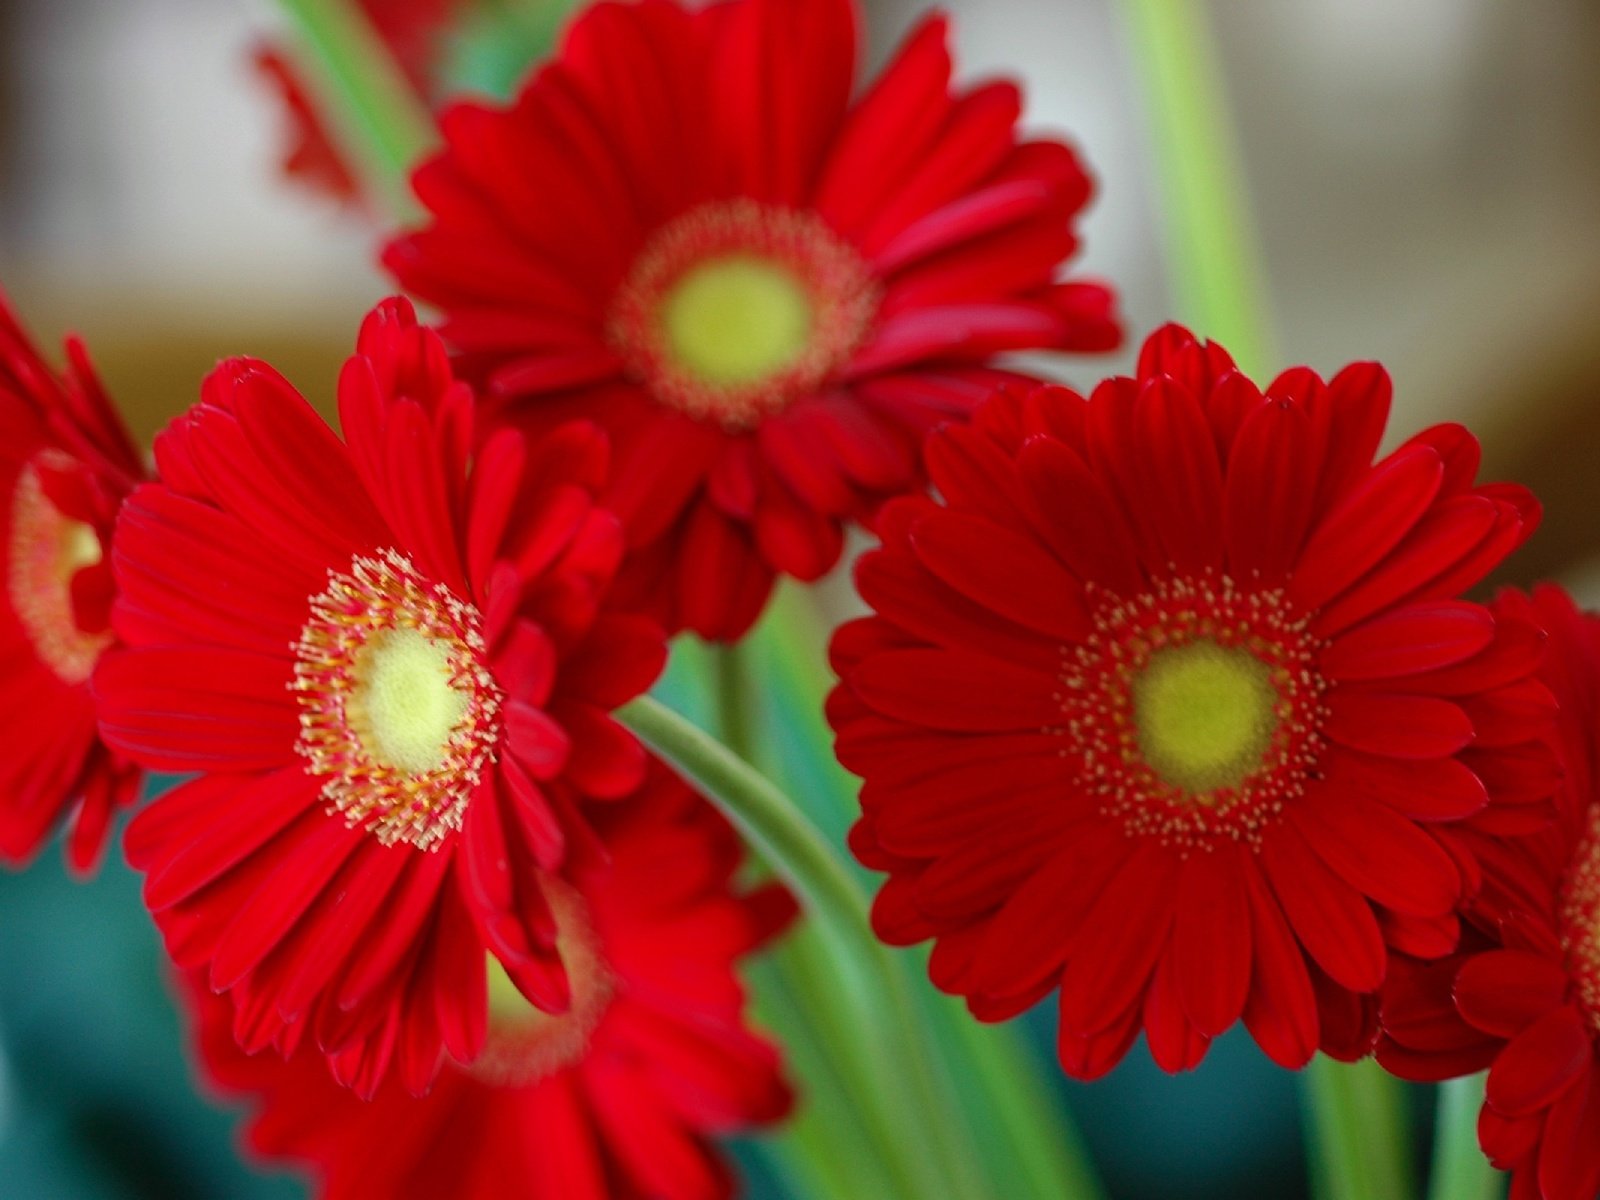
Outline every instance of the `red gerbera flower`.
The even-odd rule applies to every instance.
[[[144,473],[139,456],[98,381],[80,341],[67,341],[68,369],[59,375],[44,363],[0,295],[0,511],[4,524],[5,585],[0,600],[0,705],[8,737],[0,772],[0,859],[19,864],[36,852],[62,815],[76,806],[66,850],[73,868],[88,872],[99,860],[114,809],[134,802],[141,773],[100,741],[88,682],[97,660],[113,640],[110,629],[111,573],[105,550],[119,505]]]
[[[392,244],[384,259],[405,287],[442,308],[446,334],[520,421],[539,426],[581,414],[608,429],[620,464],[606,501],[624,518],[633,555],[624,586],[632,603],[710,638],[733,640],[754,622],[778,573],[812,581],[839,558],[843,525],[918,482],[920,439],[931,426],[965,415],[1003,376],[987,364],[1002,352],[1030,348],[1107,350],[1120,341],[1107,288],[1056,278],[1078,243],[1073,224],[1092,188],[1075,154],[1057,141],[1018,141],[1019,90],[1005,82],[952,92],[944,19],[929,18],[873,86],[855,99],[856,20],[852,0],[734,0],[695,11],[675,0],[596,4],[573,25],[554,62],[539,72],[509,109],[462,103],[441,117],[447,149],[414,177],[434,224]]]
[[[1508,592],[1497,600],[1494,611],[1504,618],[1541,624],[1551,636],[1542,676],[1561,706],[1557,741],[1565,768],[1555,825],[1530,837],[1477,840],[1475,847],[1484,869],[1484,886],[1466,912],[1471,925],[1460,952],[1431,964],[1399,958],[1383,993],[1379,1062],[1408,1080],[1433,1081],[1488,1069],[1487,1094],[1479,1125],[1480,1144],[1497,1167],[1513,1171],[1513,1200],[1591,1200],[1600,1190],[1600,792],[1597,788],[1596,738],[1600,728],[1600,618],[1579,612],[1569,597],[1556,587],[1542,587],[1530,597]]]
[[[779,1120],[791,1103],[775,1050],[746,1026],[736,961],[771,938],[794,911],[786,893],[772,887],[739,895],[732,880],[742,858],[738,839],[705,803],[659,768],[643,795],[601,817],[598,830],[611,861],[551,887],[552,912],[574,988],[569,1012],[554,1018],[528,1005],[490,961],[490,1020],[486,1051],[470,1066],[448,1063],[430,1096],[418,1100],[389,1083],[367,1104],[334,1083],[320,1057],[302,1050],[289,1061],[242,1056],[234,1044],[228,1007],[195,980],[203,1055],[210,1074],[227,1089],[258,1095],[263,1105],[250,1124],[250,1144],[259,1154],[312,1165],[326,1200],[477,1198],[551,1200],[711,1200],[731,1194],[730,1172],[708,1137]]]
[[[286,176],[345,203],[356,201],[360,188],[325,120],[305,86],[291,55],[275,42],[260,45],[254,56],[257,69],[279,94],[288,118],[289,143],[283,156],[282,169]],[[420,98],[434,99],[437,67],[447,23],[463,0],[357,0],[357,5],[371,23],[380,40]]]
[[[644,750],[606,713],[650,684],[664,660],[663,635],[647,620],[596,611],[622,550],[617,520],[591,503],[606,466],[604,438],[591,427],[566,428],[535,444],[504,430],[473,455],[471,390],[452,379],[443,346],[402,301],[389,301],[369,318],[339,386],[343,442],[269,366],[245,359],[225,364],[208,380],[201,403],[156,441],[161,480],[130,497],[117,527],[115,626],[129,647],[104,657],[96,675],[107,741],[156,770],[203,773],[154,804],[129,827],[128,859],[149,874],[144,893],[180,966],[207,966],[212,987],[234,994],[237,1036],[246,1049],[293,1049],[308,1028],[343,1080],[369,1093],[393,1059],[414,1091],[428,1084],[442,1042],[459,1061],[472,1061],[483,1041],[487,1008],[480,938],[531,1002],[558,1013],[571,1002],[539,873],[557,868],[584,829],[576,804],[629,794],[643,780]]]
[[[1114,1066],[1143,1027],[1156,1061],[1169,1071],[1192,1066],[1239,1017],[1280,1064],[1301,1066],[1319,1045],[1352,1056],[1371,1047],[1360,997],[1383,982],[1388,946],[1444,954],[1456,944],[1455,906],[1474,871],[1454,826],[1485,810],[1507,825],[1537,823],[1554,771],[1538,740],[1537,637],[1458,597],[1527,536],[1538,520],[1534,499],[1520,487],[1474,487],[1479,447],[1459,426],[1437,426],[1374,465],[1391,393],[1380,366],[1352,365],[1327,383],[1301,367],[1259,391],[1220,349],[1171,326],[1146,343],[1136,378],[1111,379],[1086,399],[1065,389],[1006,390],[978,411],[974,425],[935,433],[926,454],[941,497],[896,500],[880,518],[884,545],[860,563],[859,590],[878,615],[843,627],[832,649],[843,682],[830,701],[841,761],[865,779],[854,845],[863,862],[890,875],[874,907],[879,934],[897,944],[936,938],[932,977],[984,1019],[1005,1019],[1060,987],[1060,1056],[1069,1073],[1090,1078]]]

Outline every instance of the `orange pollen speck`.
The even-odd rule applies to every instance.
[[[603,956],[601,944],[583,899],[571,886],[546,875],[540,882],[557,928],[557,947],[571,987],[571,1007],[560,1015],[545,1013],[528,1002],[493,955],[488,957],[489,1033],[483,1052],[465,1071],[490,1086],[516,1088],[532,1085],[585,1057],[592,1037],[620,986]]]
[[[1094,631],[1083,643],[1062,647],[1063,756],[1073,760],[1077,786],[1099,800],[1103,813],[1121,820],[1130,836],[1151,836],[1183,850],[1209,849],[1223,837],[1258,848],[1264,831],[1317,775],[1326,685],[1316,668],[1319,644],[1281,590],[1245,590],[1227,576],[1209,572],[1197,578],[1164,579],[1133,599],[1103,594],[1093,616]]]
[[[1591,806],[1587,815],[1587,825],[1562,886],[1559,929],[1568,971],[1577,987],[1578,996],[1592,1029],[1600,1034],[1600,806]]]
[[[880,305],[880,284],[861,255],[814,213],[738,199],[701,204],[663,227],[649,240],[613,299],[608,324],[609,339],[632,375],[666,406],[733,431],[750,429],[822,384],[861,347],[872,327]]]
[[[327,588],[309,601],[311,614],[293,648],[296,658],[292,688],[300,702],[298,748],[312,775],[322,777],[324,799],[352,825],[370,830],[385,846],[403,841],[424,850],[437,849],[448,835],[461,828],[466,807],[496,756],[503,696],[484,664],[485,646],[479,613],[442,585],[425,579],[405,556],[391,548],[373,557],[357,556],[346,573],[331,573]]]
[[[98,534],[90,525],[63,515],[47,496],[38,470],[30,464],[21,471],[13,494],[9,582],[12,605],[39,658],[64,682],[76,685],[87,681],[100,655],[113,641],[109,630],[87,631],[79,627],[72,595],[73,580],[80,570],[100,564],[104,553]]]

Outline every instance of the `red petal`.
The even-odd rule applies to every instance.
[[[1273,401],[1254,410],[1241,427],[1228,464],[1225,506],[1225,529],[1230,569],[1235,578],[1249,578],[1257,571],[1269,585],[1285,578],[1302,546],[1310,518],[1315,484],[1315,465],[1311,460],[1311,428],[1300,407]]]
[[[1442,915],[1454,908],[1460,897],[1461,879],[1454,862],[1432,837],[1389,807],[1375,801],[1323,787],[1313,787],[1291,811],[1289,817],[1320,857],[1343,879],[1377,901],[1400,912],[1424,916]]]
[[[1311,956],[1334,980],[1357,991],[1374,991],[1384,979],[1386,954],[1379,927],[1366,899],[1350,884],[1338,877],[1314,854],[1298,830],[1286,823],[1268,835],[1258,856],[1274,892],[1299,939]]]
[[[1200,1033],[1216,1036],[1228,1028],[1241,1016],[1249,988],[1252,967],[1250,905],[1240,849],[1222,842],[1213,853],[1193,853],[1181,869],[1174,935],[1175,980],[1186,1011]]]
[[[1034,541],[979,518],[949,512],[930,515],[912,528],[911,543],[918,557],[936,576],[984,607],[1027,628],[1071,643],[1083,638],[1090,628],[1081,585]]]
[[[1048,676],[977,655],[935,650],[909,650],[879,654],[864,661],[847,680],[848,685],[866,704],[886,715],[938,729],[971,732],[1042,728],[1061,721],[1061,705],[1056,696],[1057,683]]]
[[[1193,1069],[1201,1062],[1212,1040],[1193,1026],[1180,996],[1173,956],[1170,949],[1158,965],[1145,997],[1143,1020],[1147,1043],[1153,1060],[1160,1069],[1172,1074]]]
[[[1289,586],[1289,595],[1306,610],[1315,610],[1356,582],[1392,550],[1422,517],[1440,490],[1444,465],[1430,447],[1417,446],[1396,453],[1372,470],[1340,500],[1309,538]]]
[[[1081,458],[1066,445],[1046,436],[1030,439],[1018,458],[1023,501],[1033,524],[1063,563],[1080,578],[1124,595],[1132,595],[1144,587],[1130,529],[1115,502]]]
[[[1085,921],[1085,930],[1061,978],[1061,1019],[1064,1027],[1086,1035],[1107,1029],[1141,995],[1166,944],[1173,917],[1178,871],[1169,849],[1147,841],[1134,850],[1096,902]]]
[[[1362,688],[1334,688],[1324,701],[1329,711],[1322,730],[1332,740],[1350,748],[1382,756],[1404,759],[1432,759],[1449,757],[1472,742],[1474,733],[1472,722],[1458,705],[1442,699],[1372,691]]]
[[[1392,678],[1434,670],[1467,660],[1487,647],[1494,638],[1495,623],[1486,608],[1466,602],[1443,602],[1415,605],[1389,612],[1339,636],[1322,654],[1321,670],[1333,680],[1350,681]]]
[[[1473,956],[1464,964],[1455,981],[1454,998],[1462,1017],[1481,1030],[1500,1037],[1511,1038],[1564,1002],[1569,980],[1561,966],[1539,955],[1517,950],[1498,950]]]
[[[1499,1112],[1508,1116],[1524,1115],[1548,1106],[1582,1076],[1594,1053],[1589,1029],[1577,1008],[1565,1006],[1541,1018],[1512,1039],[1491,1067],[1486,1084],[1486,1100]]]
[[[1253,962],[1251,987],[1243,1014],[1244,1023],[1267,1056],[1280,1065],[1290,1069],[1302,1068],[1316,1051],[1320,1033],[1316,999],[1302,951],[1271,892],[1252,863],[1247,861],[1243,873],[1250,899]]]

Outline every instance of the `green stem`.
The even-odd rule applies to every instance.
[[[983,1197],[985,1190],[963,1182],[972,1166],[951,1153],[949,1135],[954,1119],[943,1104],[929,1048],[920,1042],[921,1022],[903,978],[866,922],[866,898],[854,879],[813,826],[775,786],[714,739],[650,697],[640,697],[617,714],[641,740],[705,791],[795,890],[828,947],[831,961],[860,1021],[859,1049],[866,1075],[879,1085],[874,1101],[889,1145],[897,1150],[895,1168],[909,1197]]]
[[[713,648],[715,671],[714,687],[717,712],[717,725],[723,744],[736,755],[748,762],[752,761],[753,731],[756,715],[752,709],[755,698],[750,687],[747,670],[749,655],[744,642]]]
[[[1370,1059],[1348,1065],[1319,1055],[1302,1074],[1306,1115],[1313,1135],[1313,1167],[1318,1185],[1317,1195],[1327,1200],[1408,1200],[1416,1194],[1405,1113],[1405,1086]]]
[[[1429,1200],[1493,1200],[1504,1195],[1506,1178],[1488,1162],[1479,1145],[1477,1131],[1479,1114],[1483,1104],[1485,1077],[1480,1074],[1445,1082],[1438,1087],[1435,1134]]]
[[[1265,275],[1255,241],[1240,151],[1234,133],[1219,56],[1200,0],[1123,0],[1122,8],[1144,82],[1161,189],[1176,315],[1193,324],[1198,335],[1219,340],[1247,372],[1267,367],[1272,337],[1265,298]]]
[[[308,50],[317,75],[312,84],[329,102],[325,107],[346,152],[355,158],[373,196],[396,214],[410,210],[409,172],[435,141],[435,123],[363,12],[350,0],[279,0],[283,10],[292,18]]]

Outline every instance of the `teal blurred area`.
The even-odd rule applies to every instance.
[[[288,1178],[259,1175],[239,1161],[230,1113],[201,1097],[186,1057],[179,1017],[167,992],[163,955],[154,929],[140,901],[138,878],[121,863],[116,851],[95,880],[78,883],[64,869],[58,844],[23,873],[0,875],[0,1196],[13,1200],[285,1200],[305,1194]]]

